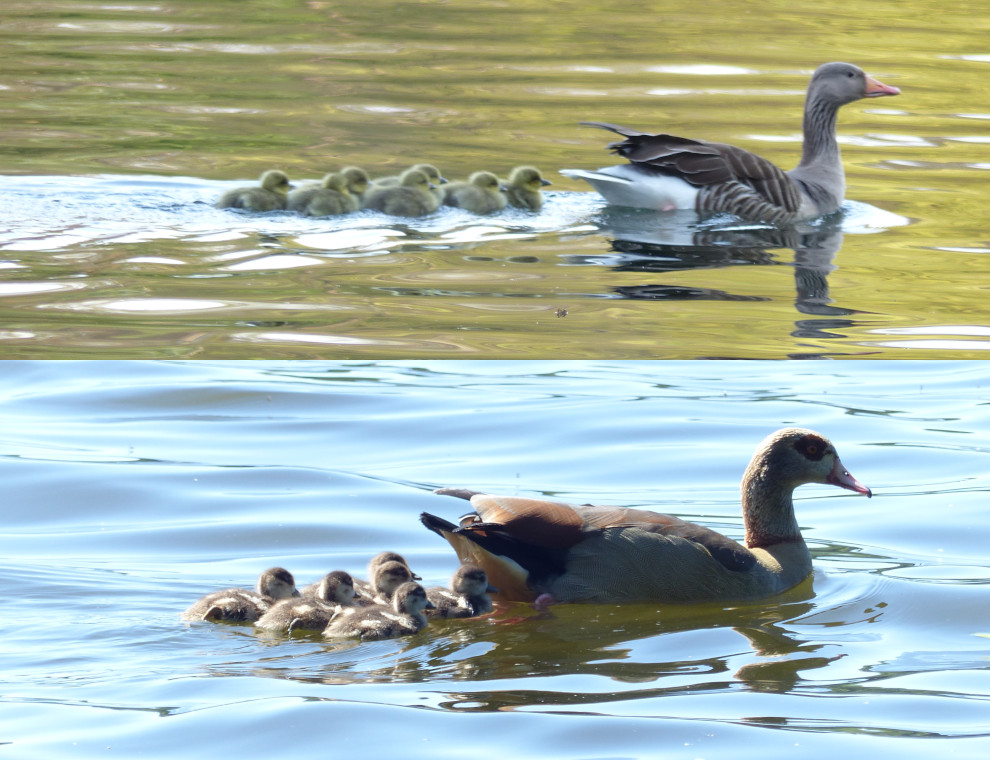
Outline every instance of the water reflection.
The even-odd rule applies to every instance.
[[[776,248],[794,250],[795,310],[814,319],[796,319],[791,336],[802,338],[845,338],[833,331],[851,327],[856,323],[847,317],[859,312],[833,304],[828,283],[828,275],[836,269],[834,260],[843,243],[844,216],[841,212],[815,222],[788,229],[757,225],[719,222],[699,224],[692,215],[660,214],[607,206],[598,217],[599,232],[609,237],[610,250],[619,256],[607,259],[615,272],[662,273],[744,266],[775,266],[788,264],[779,260]],[[713,288],[652,283],[614,287],[613,291],[623,298],[653,300],[770,301],[772,297],[735,293]]]

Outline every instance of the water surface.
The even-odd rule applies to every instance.
[[[258,753],[259,745],[303,752],[446,757],[510,755],[525,758],[762,757],[798,746],[812,757],[873,752],[904,758],[985,757],[988,744],[990,563],[986,559],[990,369],[985,363],[857,362],[771,365],[744,362],[586,363],[533,362],[273,363],[14,363],[0,372],[0,461],[7,493],[0,574],[7,589],[0,661],[0,737],[17,757],[179,756]],[[250,583],[262,569],[281,563],[305,583],[336,567],[360,574],[373,553],[386,548],[403,552],[427,583],[444,583],[456,565],[453,552],[416,519],[424,509],[454,519],[463,503],[429,492],[442,484],[583,502],[656,507],[740,537],[738,481],[756,443],[771,430],[791,423],[814,427],[832,438],[851,473],[874,489],[873,500],[825,486],[804,486],[795,494],[797,515],[814,557],[814,578],[781,597],[745,606],[561,605],[542,615],[524,605],[503,605],[491,619],[442,622],[411,638],[360,645],[256,634],[250,626],[182,623],[178,614],[203,592]]]
[[[2,125],[0,129],[0,352],[7,358],[300,358],[341,357],[592,358],[983,357],[988,347],[987,143],[985,18],[977,5],[946,10],[933,25],[927,3],[762,3],[757,13],[735,3],[604,5],[482,2],[370,2],[348,7],[270,0],[238,4],[173,0],[119,4],[48,0],[7,3],[0,32]],[[845,58],[903,90],[903,95],[844,107],[838,121],[850,199],[837,217],[789,234],[721,219],[700,226],[680,217],[617,211],[556,170],[607,165],[607,133],[577,126],[590,118],[742,145],[789,168],[798,161],[803,91],[815,66]],[[316,222],[281,213],[252,216],[209,208],[224,190],[277,165],[299,179],[352,163],[386,175],[426,159],[454,179],[484,167],[503,174],[516,164],[535,163],[554,181],[545,211],[480,218],[455,210],[411,222],[369,213]]]

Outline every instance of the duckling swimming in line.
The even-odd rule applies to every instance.
[[[371,187],[364,202],[364,208],[382,211],[391,215],[409,217],[423,216],[435,212],[439,207],[439,200],[432,191],[434,187],[424,172],[412,168],[402,174],[399,187]]]
[[[361,579],[355,579],[355,589],[361,593],[364,598],[370,599],[374,597],[376,593],[373,582],[380,566],[388,562],[392,561],[400,563],[408,568],[409,564],[403,556],[395,552],[389,551],[383,551],[373,557],[369,562],[367,569],[367,576],[371,581],[365,581]],[[410,570],[410,579],[415,581],[422,580],[420,576]]]
[[[410,168],[416,170],[423,172],[434,186],[432,191],[437,197],[439,202],[442,203],[444,196],[444,188],[440,187],[449,181],[442,176],[438,168],[430,164],[416,164]],[[374,186],[380,188],[397,186],[401,184],[401,175],[394,175],[380,178],[374,181]]]
[[[262,174],[260,180],[260,187],[242,187],[225,192],[215,206],[219,208],[233,208],[242,209],[254,212],[264,212],[285,209],[287,205],[287,198],[289,191],[292,187],[286,174],[278,170],[269,170]]]
[[[463,564],[454,572],[449,589],[437,586],[426,589],[427,597],[436,608],[427,612],[429,618],[466,618],[492,612],[493,606],[489,593],[495,593],[499,590],[489,585],[485,570],[478,565]]]
[[[530,166],[518,166],[513,169],[505,183],[509,205],[539,212],[543,204],[543,195],[540,188],[553,184],[545,179],[537,168]]]
[[[395,590],[391,608],[382,605],[360,608],[343,608],[328,625],[324,631],[325,637],[359,637],[363,640],[379,640],[416,633],[427,626],[428,622],[422,610],[433,607],[421,585],[414,582],[406,582]]]
[[[369,189],[371,182],[368,173],[362,168],[353,166],[349,166],[340,170],[340,174],[344,176],[346,180],[348,190],[352,196],[358,200],[359,204],[359,208],[362,206],[365,195]]]
[[[356,597],[351,576],[343,571],[333,571],[323,577],[316,586],[316,592],[311,596],[304,595],[298,598],[285,599],[275,604],[255,623],[256,627],[267,630],[292,632],[294,630],[306,629],[321,630],[325,628],[335,614],[343,608],[352,606]]]
[[[444,188],[445,193],[444,204],[448,206],[459,207],[477,214],[491,214],[506,208],[508,199],[498,178],[492,172],[484,171],[472,173],[467,182],[452,182]]]
[[[288,209],[312,217],[334,216],[356,211],[359,206],[359,202],[349,191],[347,178],[342,173],[327,173],[318,187],[309,186],[292,191],[288,197]]]
[[[292,574],[283,568],[275,567],[262,572],[257,582],[256,591],[238,588],[231,588],[209,594],[200,599],[182,614],[184,620],[199,620],[235,622],[255,622],[278,600],[299,596]]]

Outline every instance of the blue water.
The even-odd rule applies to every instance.
[[[651,757],[760,758],[798,746],[811,758],[842,751],[888,753],[902,758],[985,757],[989,736],[990,650],[987,495],[990,490],[990,367],[984,363],[492,363],[423,361],[363,363],[0,363],[0,465],[6,489],[0,581],[7,590],[0,657],[0,738],[11,757],[160,757],[297,753],[421,757],[498,756],[582,758]],[[782,597],[757,604],[695,607],[561,605],[542,615],[524,605],[503,606],[492,619],[440,622],[413,638],[359,644],[255,634],[250,626],[183,623],[178,614],[201,594],[230,585],[249,586],[264,567],[282,563],[304,583],[335,567],[361,573],[371,555],[384,548],[401,551],[427,583],[444,583],[457,563],[448,546],[417,523],[424,509],[453,519],[463,505],[429,492],[442,485],[661,509],[739,536],[738,480],[756,443],[769,431],[793,423],[817,429],[832,438],[850,472],[875,491],[872,499],[818,485],[797,492],[797,516],[815,559],[815,578]]]

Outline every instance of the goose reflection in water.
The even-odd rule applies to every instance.
[[[760,266],[790,266],[777,258],[774,249],[794,249],[795,307],[799,313],[815,317],[795,321],[794,337],[813,338],[844,337],[828,331],[847,329],[856,324],[849,316],[860,312],[834,305],[829,293],[828,276],[835,268],[833,261],[843,242],[842,212],[806,224],[784,229],[746,223],[733,224],[699,223],[691,212],[657,213],[606,206],[594,221],[598,228],[597,233],[608,236],[613,254],[605,258],[614,271],[656,273],[753,265]],[[768,301],[770,296],[746,295],[705,287],[653,283],[644,285],[618,286],[613,289],[619,296],[630,299],[671,300]],[[581,257],[588,262],[593,258],[600,264],[603,257]]]

